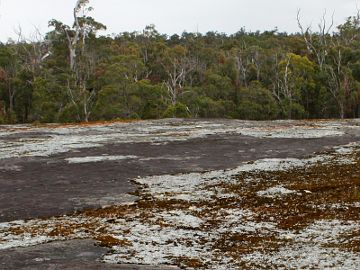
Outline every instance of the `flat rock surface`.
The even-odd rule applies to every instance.
[[[178,269],[173,267],[146,266],[107,264],[99,262],[99,258],[106,253],[108,249],[96,246],[93,240],[71,240],[70,241],[54,242],[37,246],[17,249],[13,249],[9,252],[0,252],[0,269],[13,269],[36,270],[83,270],[81,269],[95,270],[99,269],[108,270],[118,269],[125,270],[165,270]]]
[[[128,193],[134,191],[135,187],[130,180],[140,176],[194,172],[232,168],[244,162],[265,158],[299,158],[360,139],[359,122],[326,122],[317,127],[313,122],[255,122],[224,120],[214,120],[210,122],[184,120],[162,120],[124,124],[77,127],[78,126],[37,128],[24,126],[0,126],[0,145],[5,151],[0,152],[0,222],[41,217],[57,216],[84,209],[117,204],[134,200]],[[97,162],[87,162],[85,157],[107,157],[116,157],[112,160],[101,160]],[[84,158],[83,162],[70,163],[71,158]],[[327,136],[321,136],[321,132],[325,132]]]
[[[334,147],[360,141],[360,120],[338,121],[291,121],[257,122],[229,120],[159,120],[128,123],[115,123],[78,126],[63,126],[49,125],[40,127],[26,126],[0,126],[0,223],[17,220],[52,217],[70,214],[76,211],[120,204],[134,201],[138,198],[130,194],[138,187],[131,180],[140,177],[220,170],[234,168],[246,162],[267,158],[305,158],[317,152],[326,152]],[[73,241],[54,242],[33,247],[19,248],[0,251],[0,269],[163,269],[139,266],[102,264],[96,260],[108,250],[95,246],[92,240],[71,240]]]

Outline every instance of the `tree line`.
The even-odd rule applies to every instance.
[[[152,24],[140,32],[124,32],[114,36],[98,36],[97,32],[107,27],[90,16],[89,0],[78,0],[73,11],[74,24],[70,26],[56,20],[49,21],[50,30],[42,39],[36,35],[26,39],[19,30],[18,40],[0,44],[0,123],[57,122],[72,122],[121,119],[152,119],[170,117],[231,118],[257,120],[319,118],[351,118],[360,117],[360,14],[350,17],[333,31],[333,22],[327,22],[324,15],[315,31],[301,24],[301,15],[298,16],[299,32],[292,35],[276,31],[248,32],[243,29],[231,35],[215,32],[209,32],[205,34],[185,32],[181,35],[166,35],[159,33]]]

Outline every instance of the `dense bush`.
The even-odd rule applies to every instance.
[[[90,17],[82,17],[81,8],[77,14],[82,19],[80,37],[73,45],[66,37],[74,38],[77,28],[53,20],[49,23],[53,28],[41,42],[25,42],[0,44],[0,123],[45,122],[66,122],[119,119],[175,117],[234,118],[261,120],[281,118],[294,118],[359,117],[360,107],[360,22],[358,17],[351,17],[332,34],[312,33],[311,44],[306,44],[301,34],[278,33],[277,31],[253,32],[240,31],[232,35],[211,32],[204,34],[184,32],[181,36],[162,35],[151,24],[143,32],[121,33],[114,38],[97,36],[96,31],[106,27]],[[79,5],[88,5],[86,0]],[[76,53],[71,54],[71,47]]]
[[[240,100],[237,111],[238,111],[239,118],[243,119],[252,120],[259,120],[276,119],[279,114],[279,108],[277,103],[270,91],[262,87],[259,82],[254,82],[247,88],[241,89],[239,93],[239,98]]]

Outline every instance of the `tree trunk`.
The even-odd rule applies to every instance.
[[[345,118],[344,105],[341,103],[339,103],[339,108],[340,118],[343,119]]]
[[[70,63],[70,67],[71,71],[75,72],[76,70],[76,49],[74,48],[70,45],[69,46],[69,51]]]
[[[11,85],[9,81],[8,84],[8,88],[9,104],[9,112],[12,113],[14,109],[14,100],[15,92],[11,89]]]

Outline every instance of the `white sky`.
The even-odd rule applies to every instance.
[[[242,27],[252,31],[261,30],[271,30],[277,27],[281,31],[294,32],[298,31],[296,19],[297,10],[301,9],[303,23],[316,25],[325,10],[330,18],[333,11],[336,25],[344,22],[345,18],[355,14],[360,5],[360,0],[90,0],[90,5],[95,8],[91,16],[108,26],[108,34],[126,31],[142,30],[146,25],[154,23],[159,32],[168,34],[181,33],[185,30],[191,32],[198,31],[204,33],[211,30],[220,32],[235,33]],[[10,37],[14,37],[14,29],[21,25],[25,36],[34,31],[34,25],[44,33],[48,31],[47,24],[50,19],[57,19],[71,25],[72,20],[71,13],[76,0],[0,0],[0,40],[5,41]]]

